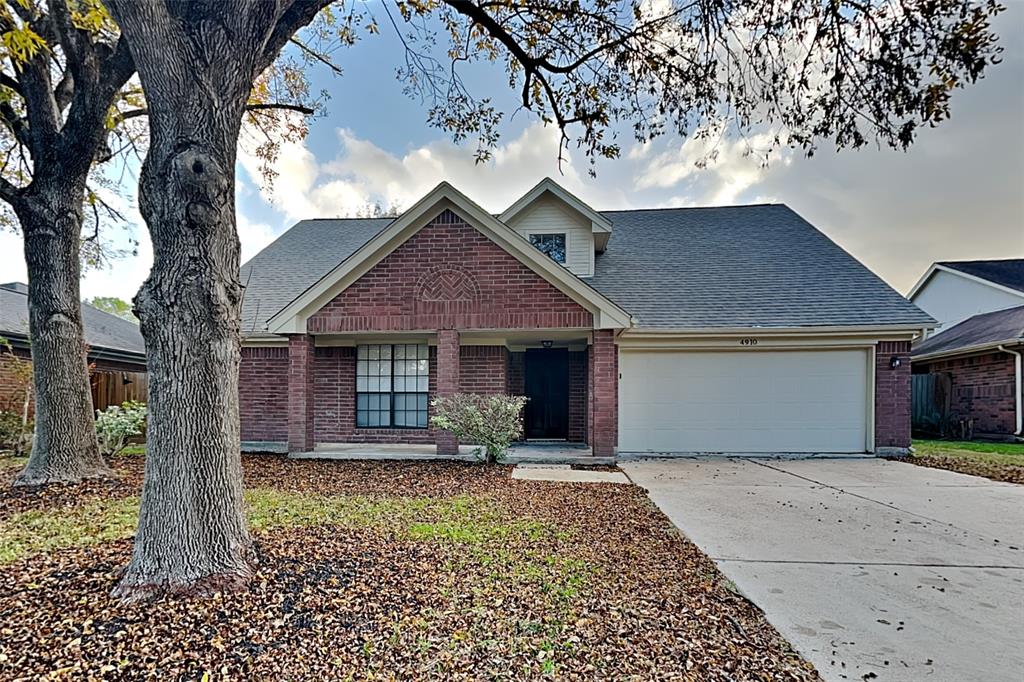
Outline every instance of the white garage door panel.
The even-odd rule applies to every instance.
[[[702,352],[694,351],[625,351],[620,351],[620,379],[619,452],[864,452],[868,420],[867,397],[867,350]]]

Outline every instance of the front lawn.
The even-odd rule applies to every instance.
[[[141,482],[142,457],[132,455],[113,458],[121,480],[31,491],[9,489],[15,467],[0,469],[0,678],[333,679],[563,678],[568,679],[818,679],[815,673],[697,549],[677,533],[636,486],[512,481],[508,468],[449,463],[317,462],[273,456],[245,457],[246,504],[260,559],[248,591],[201,600],[170,599],[126,607],[108,596],[129,556]]]
[[[913,463],[956,471],[968,474],[981,476],[1001,481],[1024,484],[1024,444],[1016,443],[966,441],[915,440],[913,444],[914,452],[910,459]]]

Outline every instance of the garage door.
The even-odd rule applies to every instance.
[[[693,351],[620,351],[619,418],[619,452],[654,452],[819,453],[864,452],[868,425],[867,356],[866,350],[705,352]]]

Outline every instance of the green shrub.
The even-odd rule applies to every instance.
[[[0,410],[0,451],[19,457],[25,456],[31,448],[34,424],[31,419],[25,420],[22,414],[7,410]]]
[[[101,453],[107,457],[113,456],[123,450],[127,445],[130,438],[145,434],[147,409],[145,404],[137,401],[127,401],[118,406],[111,406],[102,411],[97,411],[96,422],[96,427]]]
[[[522,435],[523,429],[521,414],[527,399],[521,396],[462,394],[456,394],[449,397],[438,397],[431,402],[436,414],[430,419],[433,426],[450,431],[461,441],[479,446],[476,452],[477,456],[487,462],[494,462],[503,459],[510,444]]]

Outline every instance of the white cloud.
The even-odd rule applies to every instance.
[[[557,163],[558,135],[556,129],[537,123],[525,129],[522,134],[495,149],[491,161],[477,165],[470,150],[445,140],[438,140],[400,155],[393,154],[343,128],[336,131],[339,146],[337,155],[328,162],[318,161],[304,145],[288,145],[282,148],[276,168],[279,174],[272,188],[262,190],[263,197],[291,219],[353,215],[369,203],[408,207],[444,179],[450,182],[488,210],[500,212],[547,174],[584,200],[606,207],[628,205],[627,189],[609,189],[607,183],[577,172],[571,158],[559,168]],[[239,159],[251,179],[258,179],[258,159],[242,154]]]

